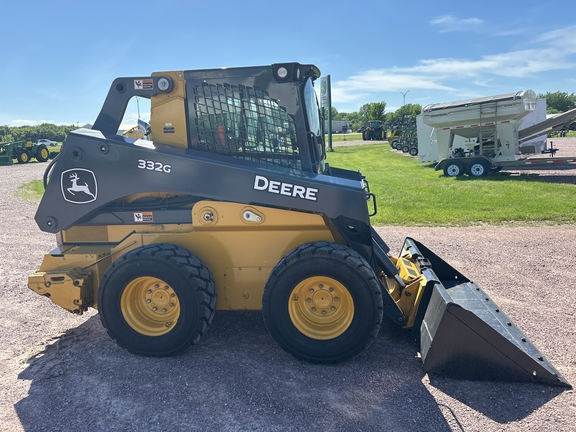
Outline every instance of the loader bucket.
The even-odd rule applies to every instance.
[[[412,333],[420,343],[420,351],[425,371],[458,379],[533,382],[571,388],[567,381],[537,349],[478,285],[468,279],[420,243],[412,239],[406,238],[401,255],[408,252],[419,262],[423,273],[428,281],[418,311]]]

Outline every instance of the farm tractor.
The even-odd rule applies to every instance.
[[[15,142],[0,142],[0,165],[13,165],[13,159],[16,159],[18,163],[22,164],[29,163],[33,156],[39,162],[45,162],[49,159],[50,153],[46,145],[36,143],[21,141]]]

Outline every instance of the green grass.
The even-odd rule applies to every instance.
[[[348,133],[346,134],[332,134],[332,141],[334,142],[338,142],[355,141],[362,140],[362,134],[360,133]],[[325,135],[325,140],[327,146],[328,140],[328,135]]]
[[[33,181],[23,184],[15,191],[15,195],[22,198],[26,201],[33,203],[39,203],[42,196],[44,192],[43,182],[40,180],[33,180]]]
[[[445,178],[440,170],[435,172],[432,165],[418,163],[417,159],[405,156],[390,150],[389,144],[369,144],[364,146],[336,147],[327,156],[331,166],[362,172],[369,182],[371,191],[377,196],[378,213],[371,220],[376,225],[433,226],[466,226],[484,224],[559,224],[576,222],[576,185],[548,183],[531,176],[512,176],[505,171],[482,178]],[[30,202],[38,203],[43,193],[43,187],[40,179],[22,185],[15,194]]]
[[[534,224],[553,224],[572,223],[576,221],[576,186],[569,184],[555,184],[542,181],[525,175],[513,176],[505,172],[490,175],[484,178],[445,178],[440,171],[435,171],[432,165],[420,164],[417,160],[391,151],[387,144],[373,144],[363,146],[337,147],[334,152],[328,153],[328,162],[333,166],[362,172],[369,182],[371,191],[377,196],[378,214],[372,218],[372,224],[379,225],[443,226],[465,226],[483,224],[507,224],[511,223]]]

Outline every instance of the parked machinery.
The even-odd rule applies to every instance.
[[[576,109],[520,130],[524,118],[536,109],[537,103],[536,94],[531,90],[454,102],[428,105],[422,109],[422,122],[434,129],[436,141],[430,136],[424,146],[432,150],[433,159],[439,162],[434,169],[441,170],[448,176],[460,176],[464,174],[477,177],[486,175],[491,169],[513,168],[530,165],[546,165],[552,163],[570,163],[576,161],[575,157],[554,158],[544,161],[540,158],[530,159],[529,154],[545,153],[546,151],[521,145],[526,141],[540,134],[545,134],[548,128],[556,129],[576,118]]]
[[[23,164],[28,163],[33,157],[40,162],[46,162],[49,158],[50,152],[45,144],[32,143],[31,141],[19,141],[15,142],[0,142],[0,165],[9,165],[13,164],[13,159],[16,159],[18,163]]]
[[[410,330],[419,343],[425,371],[463,378],[516,380],[571,387],[564,378],[508,319],[480,287],[417,241],[407,237],[399,255],[395,258],[369,221],[376,212],[376,199],[362,173],[327,165],[314,82],[321,74],[314,65],[283,63],[269,66],[167,72],[115,79],[93,128],[71,131],[59,155],[45,172],[45,192],[35,217],[40,229],[57,235],[57,247],[46,255],[39,269],[27,279],[30,289],[77,315],[96,307],[110,336],[129,352],[149,356],[175,355],[197,343],[208,329],[216,310],[261,310],[273,340],[294,357],[315,363],[333,363],[357,356],[375,340],[384,317]],[[135,96],[151,98],[150,141],[117,135],[129,99]]]
[[[383,126],[383,121],[370,121],[367,126],[362,133],[363,140],[386,140],[386,132]]]

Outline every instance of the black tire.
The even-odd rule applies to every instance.
[[[410,155],[413,156],[417,156],[418,154],[418,148],[416,147],[411,147],[409,151]]]
[[[46,145],[43,144],[38,147],[35,155],[36,159],[40,162],[46,162],[49,158],[50,153]]]
[[[175,355],[185,351],[198,342],[205,333],[213,319],[216,301],[215,285],[210,271],[202,261],[188,250],[174,244],[154,244],[140,247],[126,253],[113,263],[107,270],[102,278],[98,294],[98,307],[102,323],[109,335],[120,346],[135,354],[155,357]]]
[[[17,158],[18,163],[23,164],[30,162],[31,156],[29,151],[24,149],[18,153]]]
[[[409,145],[407,144],[403,144],[401,149],[403,153],[408,153],[410,149]]]
[[[398,146],[400,143],[398,139],[394,139],[391,144],[394,149],[398,149]]]
[[[451,161],[447,163],[446,164],[443,171],[445,176],[454,177],[461,176],[465,173],[463,167],[461,163],[457,161]]]
[[[489,164],[485,161],[474,161],[474,162],[470,164],[467,168],[467,172],[470,176],[475,177],[480,177],[485,176],[489,173],[490,168]]]
[[[363,258],[353,250],[340,244],[327,242],[314,242],[302,245],[291,251],[275,266],[266,284],[263,295],[263,312],[265,324],[274,340],[287,352],[299,359],[314,363],[335,363],[355,357],[370,345],[377,336],[383,317],[383,302],[380,284],[373,270]]]

